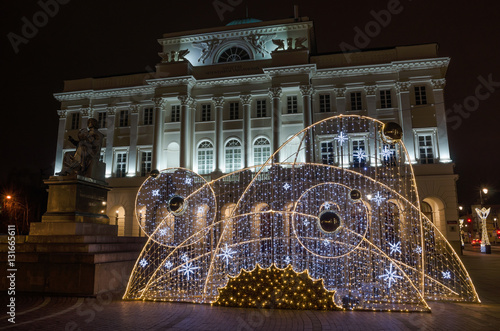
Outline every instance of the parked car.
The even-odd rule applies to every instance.
[[[473,239],[471,243],[472,246],[477,246],[481,245],[482,241],[481,240],[476,238],[477,239]]]

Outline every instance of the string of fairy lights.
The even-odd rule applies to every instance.
[[[133,269],[124,298],[132,299],[212,303],[242,307],[267,307],[303,309],[355,309],[393,311],[430,311],[426,300],[449,300],[479,302],[479,298],[461,261],[439,230],[421,213],[414,175],[404,146],[399,139],[400,129],[370,118],[357,116],[336,116],[317,123],[298,133],[273,154],[265,165],[240,170],[209,182],[188,169],[168,169],[148,178],[141,187],[137,196],[136,208],[141,227],[149,238]],[[299,138],[301,143],[292,152],[289,144]]]

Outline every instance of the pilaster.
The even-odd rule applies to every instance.
[[[244,164],[245,168],[251,167],[250,160],[252,154],[251,133],[251,109],[252,95],[240,95],[240,99],[243,106],[243,111],[244,125],[243,129],[244,149]]]
[[[224,163],[224,157],[223,126],[223,115],[224,97],[213,97],[212,100],[214,104],[215,112],[215,168],[215,172],[221,174],[222,172],[222,166]]]
[[[57,112],[59,116],[59,119],[58,134],[56,152],[55,169],[55,173],[62,171],[64,141],[65,139],[66,126],[67,118],[67,111],[65,110],[58,110]]]
[[[282,122],[281,115],[281,105],[282,87],[273,87],[269,89],[269,95],[272,100],[272,131],[273,135],[272,142],[272,153],[276,152],[280,146],[281,132],[281,126]],[[276,155],[274,161],[279,161],[279,155]]]
[[[411,112],[410,93],[411,82],[396,82],[396,90],[398,95],[400,107],[400,124],[403,130],[403,140],[409,154],[411,163],[416,163],[415,144],[413,132]]]
[[[152,159],[152,169],[161,170],[162,168],[161,162],[162,156],[163,129],[163,108],[165,104],[165,99],[160,97],[151,99],[154,103],[154,115],[153,119],[154,123],[153,148]]]
[[[106,161],[106,177],[111,177],[113,172],[113,157],[114,159],[113,150],[114,138],[115,118],[117,106],[112,106],[106,108],[107,114],[106,119],[107,123],[106,146],[106,151],[105,155]]]
[[[138,130],[139,110],[139,106],[134,104],[130,106],[130,115],[131,113],[130,122],[130,144],[129,159],[128,176],[135,176],[137,173],[137,142]]]
[[[447,163],[452,161],[450,155],[448,139],[447,130],[446,114],[444,102],[444,88],[447,81],[443,78],[441,79],[434,79],[430,82],[432,82],[434,98],[434,105],[436,114],[437,128],[437,145],[440,162]]]

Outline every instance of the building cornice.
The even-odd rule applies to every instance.
[[[394,61],[389,64],[378,64],[349,67],[318,69],[314,76],[320,78],[325,77],[339,77],[354,76],[370,74],[395,73],[407,70],[420,70],[440,68],[444,68],[448,67],[451,58],[437,58],[435,59],[429,59],[406,61]]]
[[[263,74],[259,74],[255,75],[250,75],[237,77],[219,78],[207,79],[199,80],[195,83],[197,87],[218,86],[223,85],[221,86],[225,86],[236,85],[246,83],[262,83],[270,81],[270,76]]]
[[[299,65],[279,67],[267,68],[263,68],[264,73],[270,77],[279,76],[291,75],[300,74],[316,74],[317,70],[316,64],[307,64],[305,65]]]
[[[272,26],[253,28],[248,28],[236,30],[225,31],[210,33],[203,33],[179,37],[157,39],[161,46],[180,44],[183,43],[190,43],[210,40],[215,39],[227,39],[248,36],[254,34],[264,34],[302,30],[312,28],[312,22],[307,22],[295,23]]]
[[[145,95],[154,93],[154,88],[149,86],[139,86],[137,87],[132,87],[111,89],[101,90],[90,90],[69,92],[55,93],[54,96],[59,102],[68,101],[86,99],[101,99],[113,97],[122,97],[138,95]]]
[[[184,76],[180,77],[164,78],[150,79],[146,80],[147,83],[155,88],[159,87],[178,86],[183,85],[190,87],[190,88],[194,86],[197,82],[194,76]]]

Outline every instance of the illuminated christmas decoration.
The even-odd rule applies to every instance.
[[[397,242],[399,243],[388,243],[388,244],[390,247],[390,254],[397,253],[401,253],[401,242]]]
[[[393,270],[393,265],[391,262],[390,267],[390,269],[389,270],[385,269],[385,274],[378,276],[378,277],[383,279],[386,281],[388,281],[388,288],[391,288],[391,283],[396,281],[397,279],[401,279],[404,277],[397,275],[397,270]]]
[[[486,252],[486,246],[490,246],[488,231],[486,223],[487,218],[490,212],[490,208],[486,208],[484,207],[480,209],[478,208],[475,209],[478,216],[481,220],[482,229],[481,230],[482,233],[481,238],[481,252]]]
[[[348,141],[349,140],[348,136],[344,134],[345,133],[341,131],[339,135],[337,137],[333,138],[338,141],[339,145],[342,146],[344,142]]]
[[[259,288],[261,295],[252,299],[256,306],[265,306],[276,285],[274,273],[293,271],[300,275],[307,271],[308,278],[321,281],[321,289],[333,292],[333,305],[346,309],[388,311],[430,311],[427,300],[448,300],[466,302],[479,302],[478,296],[468,274],[456,253],[436,227],[421,211],[412,165],[400,137],[398,125],[391,125],[391,137],[384,137],[382,122],[365,117],[340,115],[323,120],[299,132],[279,148],[264,164],[233,172],[211,181],[187,169],[170,167],[145,180],[137,195],[136,211],[141,229],[149,238],[133,269],[124,298],[129,299],[214,303],[219,297],[219,289],[240,290],[239,294],[248,292],[246,280]],[[352,136],[364,138],[367,146],[383,146],[391,141],[391,162],[381,162],[380,148],[367,148],[365,167],[346,167],[354,158],[354,152],[349,144],[333,149],[335,164],[323,164],[314,139],[337,140],[340,146]],[[295,283],[288,288],[298,300],[309,295],[308,288]],[[269,279],[258,281],[246,271],[270,269]],[[244,306],[248,297],[239,296],[235,302]],[[449,273],[453,280],[444,282]]]
[[[389,146],[384,146],[384,147],[381,153],[380,154],[384,160],[389,160],[391,156],[394,153],[387,147]]]
[[[148,261],[147,260],[143,258],[139,263],[142,268],[143,266],[143,268],[148,265]]]
[[[451,273],[448,271],[443,271],[442,274],[443,278],[446,279],[451,279]]]
[[[217,256],[221,257],[221,258],[226,261],[226,264],[229,264],[229,260],[233,258],[233,256],[236,252],[227,246],[227,242],[225,245],[225,248],[221,249],[221,251],[222,253]]]
[[[367,155],[363,149],[361,149],[355,152],[354,153],[354,157],[358,159],[359,163],[360,162],[366,159],[367,157]]]
[[[297,274],[290,266],[284,269],[279,269],[273,264],[268,269],[263,269],[258,265],[251,271],[242,270],[239,275],[230,278],[226,286],[219,289],[219,295],[214,305],[238,307],[259,308],[304,309],[335,310],[341,310],[341,308],[335,304],[333,298],[335,292],[326,290],[320,280],[315,281],[308,276],[307,271]]]

